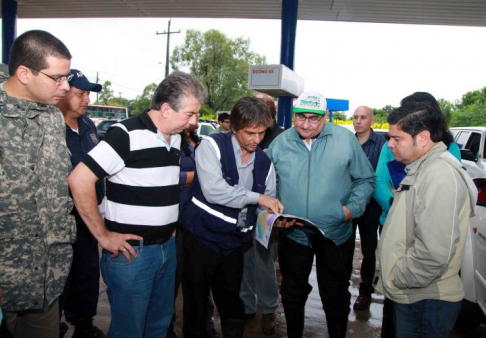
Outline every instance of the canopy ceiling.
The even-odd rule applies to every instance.
[[[105,0],[18,0],[18,18],[76,18],[159,17],[228,18],[281,19],[281,0]],[[473,26],[486,26],[486,0],[324,0],[300,0],[298,20],[392,23]]]

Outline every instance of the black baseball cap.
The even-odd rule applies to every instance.
[[[69,85],[82,90],[88,90],[94,92],[100,92],[102,89],[102,85],[95,83],[90,83],[83,73],[80,71],[75,69],[71,69],[70,72],[73,76],[71,80],[69,81]]]

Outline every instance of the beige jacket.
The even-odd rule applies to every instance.
[[[378,248],[381,272],[377,289],[395,302],[407,304],[426,299],[436,299],[448,301],[460,301],[464,295],[463,285],[458,273],[460,269],[469,218],[473,216],[477,197],[477,190],[473,182],[457,160],[447,152],[446,146],[440,141],[430,151],[412,164],[410,170],[402,182],[385,224]]]

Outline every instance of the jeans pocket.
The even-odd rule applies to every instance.
[[[140,247],[133,247],[137,255],[137,257],[132,257],[134,256],[130,255],[130,261],[128,261],[124,255],[120,252],[116,257],[112,257],[112,256],[111,252],[103,252],[104,255],[107,255],[106,259],[108,264],[116,266],[126,266],[134,263],[138,258],[142,251],[141,249],[140,251]]]

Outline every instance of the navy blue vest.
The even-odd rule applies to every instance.
[[[237,228],[238,215],[242,209],[229,207],[222,205],[212,204],[207,201],[202,192],[196,171],[191,190],[191,197],[183,208],[181,219],[183,228],[191,233],[203,243],[215,251],[227,254],[252,239],[257,216],[257,205],[248,205],[245,228]],[[231,139],[231,132],[209,135],[217,142],[221,155],[222,174],[227,183],[232,186],[237,185],[239,180],[234,150]],[[255,159],[253,171],[253,191],[264,195],[266,187],[266,179],[271,166],[271,161],[261,149],[257,148],[255,152]]]

